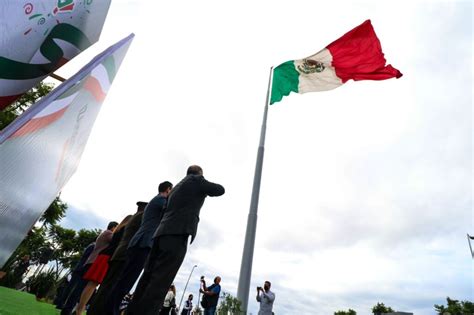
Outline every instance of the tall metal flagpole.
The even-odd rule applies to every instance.
[[[242,307],[245,314],[247,311],[248,301],[250,285],[253,257],[256,232],[257,216],[262,169],[264,153],[264,149],[266,130],[266,126],[271,87],[272,81],[273,67],[271,67],[264,110],[263,120],[261,130],[260,139],[257,156],[256,163],[250,207],[248,217],[246,233],[240,272],[238,288],[237,297],[242,303]]]
[[[192,274],[194,270],[197,266],[198,265],[194,265],[191,271],[185,286],[183,291],[181,299],[179,305],[178,309],[180,310],[178,311],[181,311],[181,307],[185,292],[189,282]],[[198,301],[199,303],[199,300]]]

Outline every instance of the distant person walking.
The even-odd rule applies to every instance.
[[[173,187],[172,182],[166,181],[159,184],[158,189],[158,194],[149,202],[144,211],[142,218],[141,224],[138,230],[129,242],[126,252],[126,263],[115,285],[111,291],[106,303],[106,310],[105,314],[118,315],[120,305],[125,295],[129,293],[142,271],[152,246],[153,241],[152,238],[163,216],[167,202],[167,198]]]
[[[200,210],[207,196],[218,196],[223,195],[225,191],[223,186],[207,181],[203,176],[202,168],[196,165],[188,167],[187,174],[181,182],[175,186],[168,199],[168,205],[160,224],[154,235],[153,245],[143,273],[128,309],[128,314],[139,315],[154,315],[162,305],[169,287],[172,283],[183,261],[186,254],[189,236],[191,236],[191,244],[196,235],[199,219]]]
[[[262,287],[257,287],[257,294],[256,299],[260,304],[258,315],[272,315],[272,311],[273,305],[275,298],[275,294],[270,290],[271,286],[271,284],[269,281],[265,281],[263,289]]]
[[[182,310],[180,315],[192,315],[192,311],[193,305],[192,300],[193,302],[193,296],[194,295],[190,294],[185,302]]]
[[[137,205],[137,212],[132,217],[124,229],[123,235],[118,245],[108,263],[109,265],[106,275],[97,292],[93,297],[87,313],[89,315],[102,315],[106,313],[105,309],[106,301],[111,291],[118,281],[125,266],[127,254],[126,253],[127,248],[131,239],[138,230],[141,224],[144,210],[148,202],[139,201],[135,204]]]
[[[166,295],[164,300],[163,305],[159,313],[159,315],[169,315],[172,307],[173,307],[173,300],[175,300],[176,294],[176,290],[174,285],[171,285]]]
[[[221,290],[220,281],[221,283],[221,277],[218,276],[214,278],[214,283],[210,286],[204,289],[200,289],[200,292],[203,293],[203,301],[204,315],[213,315],[215,314],[218,303],[218,301]]]

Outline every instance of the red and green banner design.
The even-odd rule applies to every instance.
[[[63,65],[73,56],[66,56],[62,47],[54,40],[61,40],[74,46],[80,51],[84,50],[92,44],[85,34],[79,29],[67,23],[62,23],[56,25],[47,36],[39,48],[39,53],[50,62],[39,64],[20,62],[0,56],[0,84],[10,82],[0,87],[0,110],[7,106],[29,89],[32,88],[32,81],[37,83]]]
[[[8,138],[12,138],[24,136],[35,132],[48,126],[61,118],[79,93],[84,90],[89,93],[97,104],[101,104],[104,100],[107,94],[109,88],[116,74],[116,68],[113,56],[109,56],[98,66],[93,70],[91,74],[82,80],[73,87],[68,90],[37,114]]]

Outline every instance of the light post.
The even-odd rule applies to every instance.
[[[467,238],[469,246],[471,253],[472,258],[474,259],[474,252],[471,245],[471,240],[474,240],[474,236],[469,236],[471,235],[467,234]]]
[[[186,289],[190,280],[192,274],[194,270],[197,266],[198,265],[194,265],[191,271],[187,281],[184,289],[183,292],[179,305],[179,311],[181,311],[181,307],[185,292],[186,292]]]

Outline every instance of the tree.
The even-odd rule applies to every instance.
[[[2,130],[33,104],[39,100],[39,99],[47,94],[54,88],[54,84],[40,82],[37,86],[28,91],[15,101],[0,112],[0,130]]]
[[[65,228],[57,224],[55,224],[50,226],[48,234],[50,238],[49,243],[53,253],[48,261],[54,263],[56,280],[58,280],[65,269],[70,269],[74,267],[80,259],[85,248],[97,238],[101,231],[97,229],[91,230],[82,229],[77,232],[74,230]]]
[[[56,224],[51,226],[49,232],[51,248],[54,250],[51,256],[50,261],[54,263],[55,267],[55,280],[59,280],[60,276],[64,269],[69,268],[71,264],[70,261],[74,254],[76,254],[75,246],[76,236],[76,231],[70,229],[64,228]]]
[[[75,254],[70,256],[68,262],[65,266],[68,268],[73,268],[79,261],[82,255],[85,248],[90,244],[96,240],[101,231],[100,229],[93,229],[89,230],[85,229],[80,229],[76,234],[74,243],[75,249]]]
[[[55,199],[51,204],[46,210],[40,218],[39,221],[43,223],[43,225],[53,225],[58,223],[61,219],[65,217],[65,215],[68,205],[62,201],[59,196],[55,198]]]
[[[380,303],[378,302],[372,309],[372,313],[376,315],[378,315],[386,313],[391,313],[395,311],[390,307],[384,305],[384,303]]]
[[[96,240],[98,236],[102,231],[99,229],[89,229],[91,230],[84,229],[80,229],[77,233],[75,245],[76,247],[76,251],[81,252],[90,244]]]
[[[39,222],[43,223],[41,227],[37,227],[33,226],[22,242],[12,254],[4,265],[2,270],[7,271],[9,270],[9,266],[19,258],[25,255],[30,255],[32,261],[39,261],[41,256],[43,262],[44,260],[45,254],[50,246],[47,242],[48,225],[51,227],[60,221],[65,215],[67,208],[67,204],[61,201],[59,197],[56,197],[55,199],[39,219]]]
[[[459,302],[458,300],[451,299],[447,296],[447,308],[443,305],[439,305],[435,304],[434,307],[438,315],[443,315],[447,314],[454,315],[474,314],[474,303],[469,301],[463,301]]]
[[[217,310],[217,314],[221,314],[225,315],[229,314],[234,315],[239,315],[243,314],[243,312],[241,308],[241,301],[231,295],[231,294],[224,292],[223,294],[223,298]]]
[[[18,257],[22,257],[29,254],[31,260],[35,261],[39,260],[42,251],[45,246],[46,242],[46,236],[45,229],[33,227],[28,233],[26,237],[20,244],[6,262],[1,270],[8,271],[14,262],[17,261]]]
[[[29,288],[29,292],[35,295],[38,300],[45,297],[51,292],[55,292],[57,282],[54,269],[50,268],[44,272],[42,272],[31,277],[27,281],[27,287]]]
[[[348,311],[343,311],[341,310],[334,313],[334,315],[355,315],[357,314],[356,311],[352,310],[353,309],[348,309]]]

